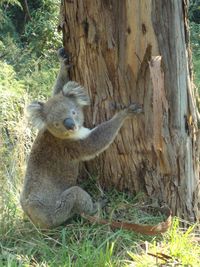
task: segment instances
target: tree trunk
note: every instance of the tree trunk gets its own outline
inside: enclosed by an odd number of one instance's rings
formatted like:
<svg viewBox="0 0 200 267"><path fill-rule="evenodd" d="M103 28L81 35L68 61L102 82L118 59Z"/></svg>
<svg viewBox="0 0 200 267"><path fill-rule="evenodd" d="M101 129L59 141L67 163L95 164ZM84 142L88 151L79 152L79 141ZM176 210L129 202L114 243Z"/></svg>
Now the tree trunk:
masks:
<svg viewBox="0 0 200 267"><path fill-rule="evenodd" d="M187 1L178 0L82 0L65 1L61 7L61 21L60 25L63 31L65 49L72 54L74 66L71 78L81 83L88 89L92 104L86 113L87 126L92 127L112 117L114 113L112 103L128 104L133 101L144 105L144 114L126 122L114 142L107 151L91 162L86 163L86 167L90 174L97 174L102 185L107 188L114 187L120 190L128 190L132 192L144 191L151 197L168 204L176 215L192 220L198 219L199 191L199 152L197 144L198 135L196 107L194 93L191 82L191 72L186 14L187 10Z"/></svg>

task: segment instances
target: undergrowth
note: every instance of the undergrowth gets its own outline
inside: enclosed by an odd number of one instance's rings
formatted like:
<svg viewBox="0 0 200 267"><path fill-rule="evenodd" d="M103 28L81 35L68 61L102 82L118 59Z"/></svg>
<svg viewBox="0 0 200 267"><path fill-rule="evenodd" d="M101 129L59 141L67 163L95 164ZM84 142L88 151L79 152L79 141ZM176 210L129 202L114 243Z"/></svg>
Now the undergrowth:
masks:
<svg viewBox="0 0 200 267"><path fill-rule="evenodd" d="M113 230L108 226L90 224L80 216L69 221L67 225L63 225L53 230L45 231L41 231L34 226L27 218L24 218L18 203L18 191L15 187L11 192L5 203L3 211L1 211L0 230L0 266L61 266L71 266L78 267L82 266L91 267L117 266L121 267L136 266L200 266L200 256L199 237L194 225L186 229L180 229L179 218L174 218L172 228L165 234L155 237L151 237L120 229L118 230ZM130 196L113 192L110 195L110 206L117 208L117 200L122 205L132 207L132 211L138 212L138 206L133 198L131 202ZM147 213L149 221L154 222L158 219ZM138 219L140 222L144 219L141 213Z"/></svg>

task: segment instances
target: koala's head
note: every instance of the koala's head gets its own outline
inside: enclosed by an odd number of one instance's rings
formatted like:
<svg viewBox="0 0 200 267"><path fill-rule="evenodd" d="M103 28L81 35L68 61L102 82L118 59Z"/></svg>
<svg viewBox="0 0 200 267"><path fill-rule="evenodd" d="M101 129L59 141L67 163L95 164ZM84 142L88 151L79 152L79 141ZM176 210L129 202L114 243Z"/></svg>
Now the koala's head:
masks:
<svg viewBox="0 0 200 267"><path fill-rule="evenodd" d="M47 128L51 133L53 135L59 138L63 139L72 138L76 136L78 132L82 127L84 118L83 113L83 107L89 104L89 98L84 88L77 83L70 81L63 88L62 92L56 95L49 99L46 103L35 101L28 106L27 110L29 114L30 119L35 127L39 129Z"/></svg>

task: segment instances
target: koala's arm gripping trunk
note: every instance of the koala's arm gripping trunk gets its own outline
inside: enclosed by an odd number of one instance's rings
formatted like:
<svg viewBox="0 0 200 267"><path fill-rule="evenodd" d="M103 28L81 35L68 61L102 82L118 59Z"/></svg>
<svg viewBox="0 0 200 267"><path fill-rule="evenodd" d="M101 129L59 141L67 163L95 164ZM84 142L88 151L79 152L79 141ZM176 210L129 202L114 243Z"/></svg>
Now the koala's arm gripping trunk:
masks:
<svg viewBox="0 0 200 267"><path fill-rule="evenodd" d="M91 132L85 139L81 140L79 140L75 150L76 150L76 157L83 161L92 159L100 153L107 149L109 146L113 141L127 116L127 112L125 110L121 111L108 121L101 124L94 128Z"/></svg>
<svg viewBox="0 0 200 267"><path fill-rule="evenodd" d="M57 53L60 63L60 68L55 84L53 88L53 95L57 94L62 90L64 85L70 80L69 75L70 68L72 67L72 64L70 63L71 59L69 54L65 52L64 48L60 48Z"/></svg>
<svg viewBox="0 0 200 267"><path fill-rule="evenodd" d="M67 66L63 64L61 64L59 73L56 80L55 84L53 88L53 95L55 95L59 93L63 88L63 87L69 80L69 76Z"/></svg>

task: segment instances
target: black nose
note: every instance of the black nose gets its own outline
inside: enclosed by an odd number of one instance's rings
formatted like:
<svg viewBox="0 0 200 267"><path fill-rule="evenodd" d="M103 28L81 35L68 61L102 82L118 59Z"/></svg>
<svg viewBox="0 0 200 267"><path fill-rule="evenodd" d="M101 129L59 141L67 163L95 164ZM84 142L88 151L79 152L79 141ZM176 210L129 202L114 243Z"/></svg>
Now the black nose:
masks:
<svg viewBox="0 0 200 267"><path fill-rule="evenodd" d="M75 123L73 119L69 118L65 119L63 123L66 129L69 130L74 130L75 126Z"/></svg>

